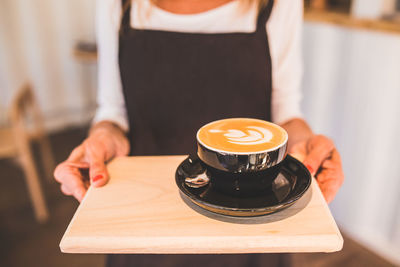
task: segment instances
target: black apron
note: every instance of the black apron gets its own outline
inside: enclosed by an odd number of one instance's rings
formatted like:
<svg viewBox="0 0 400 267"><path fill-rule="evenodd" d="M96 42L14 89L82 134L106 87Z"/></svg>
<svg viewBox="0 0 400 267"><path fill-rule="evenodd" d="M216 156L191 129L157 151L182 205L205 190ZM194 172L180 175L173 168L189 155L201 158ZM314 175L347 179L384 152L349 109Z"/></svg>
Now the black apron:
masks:
<svg viewBox="0 0 400 267"><path fill-rule="evenodd" d="M269 1L268 5L262 9L258 16L256 31L251 33L193 33L135 29L130 27L130 7L124 12L120 29L119 48L119 63L123 90L130 128L129 137L131 144L131 155L153 155L190 154L196 151L196 131L203 125L214 120L232 117L246 117L271 120L271 92L272 88L271 71L271 60L266 25L273 6L273 1ZM138 255L110 255L107 260L107 266L262 266L277 266L282 259L275 254L209 255ZM123 6L127 1L123 0Z"/></svg>
<svg viewBox="0 0 400 267"><path fill-rule="evenodd" d="M134 29L130 27L130 9L125 12L122 20L119 44L119 61L122 84L130 127L131 155L153 155L186 154L195 150L196 132L202 125L214 120L232 117L247 117L271 120L271 61L268 40L265 27L272 8L272 0L268 5L262 10L258 18L256 31L252 33L221 33L215 34L175 32Z"/></svg>

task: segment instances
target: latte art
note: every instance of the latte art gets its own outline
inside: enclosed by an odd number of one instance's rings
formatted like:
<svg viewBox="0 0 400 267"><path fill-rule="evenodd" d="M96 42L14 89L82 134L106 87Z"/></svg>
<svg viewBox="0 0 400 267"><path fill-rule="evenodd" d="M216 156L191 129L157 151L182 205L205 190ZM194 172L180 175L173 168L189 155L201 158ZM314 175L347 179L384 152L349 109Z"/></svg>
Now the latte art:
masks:
<svg viewBox="0 0 400 267"><path fill-rule="evenodd" d="M222 133L227 138L227 142L234 144L245 145L256 145L269 142L273 136L272 132L267 129L261 127L253 126L249 126L245 128L247 130L229 129L225 131L214 129L210 129L209 132L212 133Z"/></svg>
<svg viewBox="0 0 400 267"><path fill-rule="evenodd" d="M197 138L201 143L211 149L228 152L244 152L248 153L264 151L278 147L286 142L287 138L286 132L280 127L274 124L262 120L242 118L226 119L213 122L204 126L198 131Z"/></svg>

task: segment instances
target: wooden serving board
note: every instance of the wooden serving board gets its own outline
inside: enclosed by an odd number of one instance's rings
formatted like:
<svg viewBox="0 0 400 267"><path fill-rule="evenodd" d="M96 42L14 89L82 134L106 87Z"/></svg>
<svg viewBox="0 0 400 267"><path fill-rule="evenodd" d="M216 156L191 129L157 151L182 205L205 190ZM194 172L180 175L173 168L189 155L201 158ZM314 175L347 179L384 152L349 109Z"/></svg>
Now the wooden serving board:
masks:
<svg viewBox="0 0 400 267"><path fill-rule="evenodd" d="M62 252L71 253L146 253L158 254L179 253L252 253L285 252L332 252L341 250L343 243L342 237L315 180L304 196L289 208L277 213L260 217L244 218L229 217L212 213L199 208L183 197L175 183L175 171L178 166L187 156L150 156L148 157L126 157L114 159L107 167L111 178L109 183L101 188L90 188L71 221L61 241L60 246Z"/></svg>

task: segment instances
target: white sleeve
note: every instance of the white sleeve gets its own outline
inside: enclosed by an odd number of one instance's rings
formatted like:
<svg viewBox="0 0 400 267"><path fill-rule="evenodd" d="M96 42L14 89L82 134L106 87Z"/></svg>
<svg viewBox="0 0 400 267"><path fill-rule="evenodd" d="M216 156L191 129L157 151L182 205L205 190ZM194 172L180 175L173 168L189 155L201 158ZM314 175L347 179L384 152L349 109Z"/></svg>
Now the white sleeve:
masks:
<svg viewBox="0 0 400 267"><path fill-rule="evenodd" d="M125 131L129 130L129 126L123 93L120 75L118 59L119 28L121 12L121 1L109 0L97 0L96 16L96 31L98 51L98 86L97 101L98 107L93 122L94 123L104 120L112 121L121 127Z"/></svg>
<svg viewBox="0 0 400 267"><path fill-rule="evenodd" d="M293 118L302 117L300 106L302 96L301 89L301 83L303 71L301 48L301 40L303 20L303 1L299 0L280 0L274 2L274 6L267 24L267 31L269 39L270 48L272 63L272 121L279 124L283 123Z"/></svg>

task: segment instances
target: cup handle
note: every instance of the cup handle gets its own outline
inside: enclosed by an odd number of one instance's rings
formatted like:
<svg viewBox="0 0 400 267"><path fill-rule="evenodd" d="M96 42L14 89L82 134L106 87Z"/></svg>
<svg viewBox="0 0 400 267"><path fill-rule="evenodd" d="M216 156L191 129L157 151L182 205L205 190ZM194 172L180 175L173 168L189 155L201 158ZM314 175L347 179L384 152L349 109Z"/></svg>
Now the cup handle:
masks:
<svg viewBox="0 0 400 267"><path fill-rule="evenodd" d="M185 183L188 187L195 188L200 188L205 186L209 184L209 179L206 175L205 173L202 174L197 176L193 178L189 177L186 177L185 179Z"/></svg>
<svg viewBox="0 0 400 267"><path fill-rule="evenodd" d="M205 186L209 184L210 180L206 173L206 170L204 169L205 170L199 173L185 178L185 183L188 187L195 188L200 188ZM189 163L190 164L194 165L195 164L201 164L200 160L197 155L189 155L188 159Z"/></svg>

